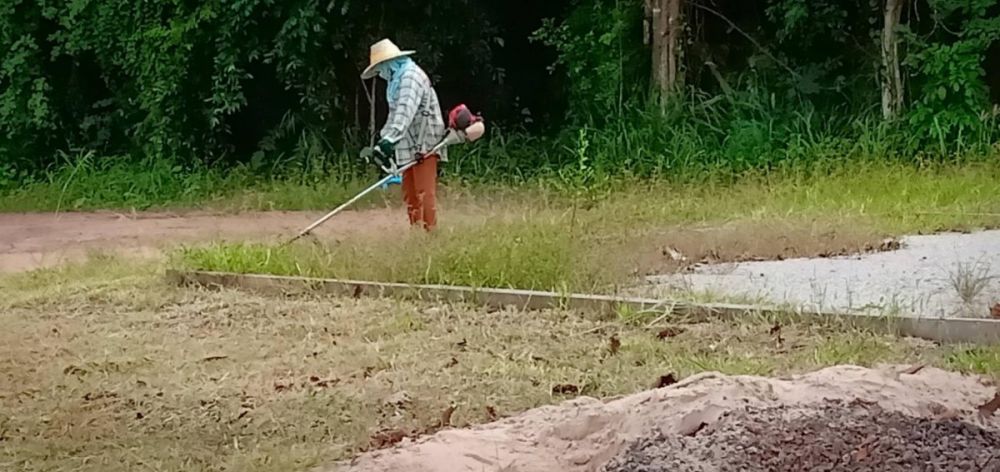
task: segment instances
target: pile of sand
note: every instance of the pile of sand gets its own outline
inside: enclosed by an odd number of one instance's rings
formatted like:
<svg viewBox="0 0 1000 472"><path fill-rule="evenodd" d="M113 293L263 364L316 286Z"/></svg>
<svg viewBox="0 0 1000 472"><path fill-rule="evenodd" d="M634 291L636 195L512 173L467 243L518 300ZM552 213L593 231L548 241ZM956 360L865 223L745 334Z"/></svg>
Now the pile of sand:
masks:
<svg viewBox="0 0 1000 472"><path fill-rule="evenodd" d="M559 405L543 407L490 424L463 430L447 430L416 441L405 440L394 448L366 454L349 463L339 464L320 470L357 472L380 471L428 472L433 471L581 472L601 470L637 451L652 438L704 436L722 419L736 412L774 407L814 407L818 410L830 401L871 403L888 413L898 413L909 417L977 421L977 407L992 399L996 391L980 379L927 367L913 374L904 373L905 367L889 366L872 369L850 366L839 366L800 376L779 379L706 373L691 377L669 387L604 401L587 398L578 398ZM692 466L705 459L691 455ZM704 470L718 470L706 462Z"/></svg>

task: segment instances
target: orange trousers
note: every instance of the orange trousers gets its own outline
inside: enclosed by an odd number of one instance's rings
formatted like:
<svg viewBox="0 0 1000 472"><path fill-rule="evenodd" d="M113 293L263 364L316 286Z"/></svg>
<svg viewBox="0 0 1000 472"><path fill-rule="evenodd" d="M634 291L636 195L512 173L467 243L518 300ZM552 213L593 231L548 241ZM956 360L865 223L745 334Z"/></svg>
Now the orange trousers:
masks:
<svg viewBox="0 0 1000 472"><path fill-rule="evenodd" d="M402 188L403 198L406 205L411 226L421 225L427 232L433 230L436 225L436 192L438 155L428 155L420 163L404 171L402 178Z"/></svg>

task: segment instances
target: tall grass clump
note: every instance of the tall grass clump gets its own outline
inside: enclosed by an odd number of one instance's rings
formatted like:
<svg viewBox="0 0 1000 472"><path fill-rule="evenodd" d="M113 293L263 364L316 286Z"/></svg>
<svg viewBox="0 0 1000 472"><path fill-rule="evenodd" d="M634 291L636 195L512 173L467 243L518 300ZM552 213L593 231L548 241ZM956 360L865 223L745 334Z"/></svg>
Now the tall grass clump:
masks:
<svg viewBox="0 0 1000 472"><path fill-rule="evenodd" d="M501 182L515 184L530 182L561 183L561 187L592 187L608 179L652 179L681 183L734 183L753 175L821 175L858 166L903 166L918 169L930 166L990 163L996 159L1000 134L1000 119L995 115L984 116L976 134L937 145L914 139L929 132L904 122L889 123L871 114L819 109L806 99L794 97L776 98L768 89L748 85L745 89L713 97L692 91L673 100L666 110L652 103L625 105L620 113L597 120L582 119L547 139L516 131L491 129L493 136L481 145L456 149L453 161L446 168L448 178L465 183ZM592 174L589 180L561 178L578 170Z"/></svg>
<svg viewBox="0 0 1000 472"><path fill-rule="evenodd" d="M181 249L174 256L175 263L182 267L199 270L370 280L411 283L552 290L592 288L608 284L613 277L594 255L592 243L565 230L567 222L563 217L452 227L429 235L419 231L373 238L352 238L336 244L305 242L288 246L261 244L219 244Z"/></svg>

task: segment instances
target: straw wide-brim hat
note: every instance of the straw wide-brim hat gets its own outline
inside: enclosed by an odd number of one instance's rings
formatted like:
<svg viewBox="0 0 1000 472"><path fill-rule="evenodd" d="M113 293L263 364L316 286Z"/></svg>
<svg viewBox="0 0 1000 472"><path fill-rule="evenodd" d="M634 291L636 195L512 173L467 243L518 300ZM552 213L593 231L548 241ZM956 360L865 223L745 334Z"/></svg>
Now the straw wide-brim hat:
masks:
<svg viewBox="0 0 1000 472"><path fill-rule="evenodd" d="M403 51L391 41L388 39L384 39L370 46L370 65L362 72L362 79L371 79L377 75L376 67L380 64L393 59L413 55L416 51Z"/></svg>

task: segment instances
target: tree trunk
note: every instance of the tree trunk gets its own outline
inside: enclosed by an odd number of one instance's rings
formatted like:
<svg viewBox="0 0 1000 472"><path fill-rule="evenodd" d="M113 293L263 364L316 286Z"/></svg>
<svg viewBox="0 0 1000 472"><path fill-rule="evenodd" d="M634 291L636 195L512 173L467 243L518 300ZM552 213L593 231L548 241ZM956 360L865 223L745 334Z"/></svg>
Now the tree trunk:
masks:
<svg viewBox="0 0 1000 472"><path fill-rule="evenodd" d="M679 63L680 59L680 40L683 27L681 16L681 6L682 0L646 0L647 14L650 24L652 59L652 85L662 98L666 98L678 88L680 81Z"/></svg>
<svg viewBox="0 0 1000 472"><path fill-rule="evenodd" d="M900 23L902 9L904 0L885 0L884 23L882 35L882 72L881 76L882 88L882 111L884 120L892 120L898 117L904 105L904 101L899 52L899 42L896 31Z"/></svg>

